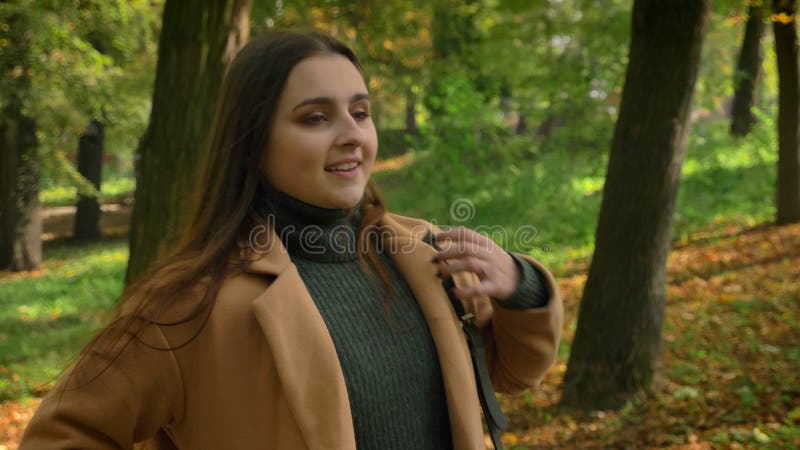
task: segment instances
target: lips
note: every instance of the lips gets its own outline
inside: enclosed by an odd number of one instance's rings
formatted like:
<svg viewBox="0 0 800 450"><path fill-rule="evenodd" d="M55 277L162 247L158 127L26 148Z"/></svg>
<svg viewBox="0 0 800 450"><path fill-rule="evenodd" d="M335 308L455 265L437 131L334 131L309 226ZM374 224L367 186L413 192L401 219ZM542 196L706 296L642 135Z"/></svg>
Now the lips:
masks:
<svg viewBox="0 0 800 450"><path fill-rule="evenodd" d="M356 160L351 160L349 161L341 161L334 164L330 165L325 168L326 171L349 171L355 169L361 165L360 161Z"/></svg>

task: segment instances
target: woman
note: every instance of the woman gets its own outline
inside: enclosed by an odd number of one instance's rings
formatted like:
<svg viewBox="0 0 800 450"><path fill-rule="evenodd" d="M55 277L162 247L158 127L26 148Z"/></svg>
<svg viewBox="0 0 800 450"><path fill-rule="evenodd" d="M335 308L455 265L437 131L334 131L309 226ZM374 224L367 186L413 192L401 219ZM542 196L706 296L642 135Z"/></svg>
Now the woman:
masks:
<svg viewBox="0 0 800 450"><path fill-rule="evenodd" d="M350 49L330 37L317 33L282 32L249 41L231 64L221 90L195 212L175 253L126 290L118 318L87 346L79 360L42 403L23 436L21 449L90 448L131 448L136 441L157 449L404 449L484 449L478 394L465 339L439 277L453 276L457 287L452 291L475 316L482 333L493 384L499 392L517 393L537 384L554 359L561 330L561 305L552 276L534 259L504 251L483 235L462 227L442 231L427 221L389 213L370 177L377 151L377 137L370 115L370 101L358 61ZM420 240L429 230L437 234L441 252Z"/></svg>

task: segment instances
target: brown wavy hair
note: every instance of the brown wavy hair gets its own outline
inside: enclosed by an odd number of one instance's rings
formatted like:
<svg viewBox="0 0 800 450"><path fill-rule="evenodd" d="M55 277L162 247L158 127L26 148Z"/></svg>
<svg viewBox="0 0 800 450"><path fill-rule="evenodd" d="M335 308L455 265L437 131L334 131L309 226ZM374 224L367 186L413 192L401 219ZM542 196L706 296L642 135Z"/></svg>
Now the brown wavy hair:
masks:
<svg viewBox="0 0 800 450"><path fill-rule="evenodd" d="M302 60L318 54L338 54L348 58L363 74L361 65L351 49L331 36L315 31L280 31L250 40L237 54L228 67L220 91L201 174L198 180L193 210L182 233L183 239L170 254L154 264L126 288L119 304L115 320L94 337L78 356L77 367L90 355L99 356L101 361L113 362L133 339L139 339L144 345L161 350L175 350L188 344L201 332L213 308L215 299L224 280L242 270L255 255L244 246L253 227L266 225L272 189L259 169L268 140L270 127L279 99L291 70ZM389 315L392 290L391 280L376 255L378 241L373 238L382 234L368 232L376 228L386 209L384 201L375 184L369 180L359 207L361 218L358 228L358 256L362 267L373 266L387 291L386 311ZM144 342L140 337L145 328L152 325L164 327L180 325L198 319L199 325L189 339L166 348ZM198 299L189 312L171 320L165 320L172 305L188 291ZM97 371L91 371L80 378L88 383L101 374L110 364Z"/></svg>

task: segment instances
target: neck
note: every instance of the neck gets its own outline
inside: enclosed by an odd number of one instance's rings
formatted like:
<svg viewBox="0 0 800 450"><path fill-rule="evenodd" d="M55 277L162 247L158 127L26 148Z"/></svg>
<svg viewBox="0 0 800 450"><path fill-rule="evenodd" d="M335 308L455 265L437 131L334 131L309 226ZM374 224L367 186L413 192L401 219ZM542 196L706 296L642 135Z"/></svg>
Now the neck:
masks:
<svg viewBox="0 0 800 450"><path fill-rule="evenodd" d="M275 190L271 196L269 203L275 222L275 230L291 256L323 262L333 262L348 261L357 258L357 230L361 218L360 209L361 203L352 208L325 208L305 202L280 191Z"/></svg>

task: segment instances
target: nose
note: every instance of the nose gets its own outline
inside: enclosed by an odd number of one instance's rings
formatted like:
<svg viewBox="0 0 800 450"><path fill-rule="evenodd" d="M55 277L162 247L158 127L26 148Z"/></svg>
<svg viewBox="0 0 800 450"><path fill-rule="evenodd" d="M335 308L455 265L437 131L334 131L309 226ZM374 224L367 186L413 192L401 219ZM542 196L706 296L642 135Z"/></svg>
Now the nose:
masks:
<svg viewBox="0 0 800 450"><path fill-rule="evenodd" d="M359 147L363 145L364 141L364 132L358 122L349 114L343 116L338 125L338 133L336 138L335 145L342 147Z"/></svg>

